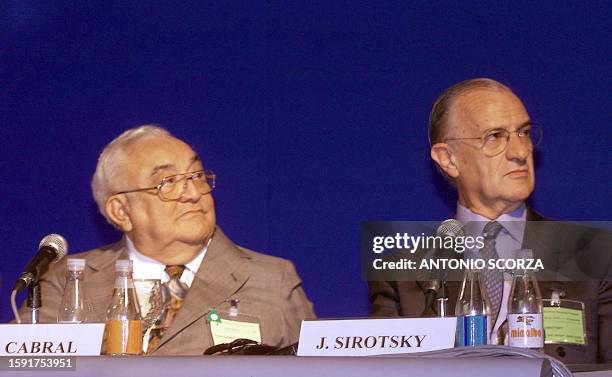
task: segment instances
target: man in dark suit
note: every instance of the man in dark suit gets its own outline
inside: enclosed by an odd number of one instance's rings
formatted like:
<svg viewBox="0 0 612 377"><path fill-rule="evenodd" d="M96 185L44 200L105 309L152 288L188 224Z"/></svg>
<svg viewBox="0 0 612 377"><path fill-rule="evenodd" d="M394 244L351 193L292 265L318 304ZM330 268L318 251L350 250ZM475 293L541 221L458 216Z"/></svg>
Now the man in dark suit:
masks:
<svg viewBox="0 0 612 377"><path fill-rule="evenodd" d="M481 235L486 224L496 222L502 225L495 239L498 246L499 258L510 257L509 252L518 249L531 249L552 261L557 269L562 260L574 266L577 253L601 249L601 243L608 251L610 238L604 233L594 235L590 229L565 224L537 223L543 218L525 204L534 189L535 179L533 148L541 140L541 130L533 124L522 102L508 87L491 79L472 79L457 84L446 90L433 105L429 122L429 135L431 147L431 156L440 171L458 190L457 219L463 223L480 224ZM612 286L608 280L600 281L585 279L572 282L540 282L543 298L549 298L554 294L585 303L587 345L545 345L545 351L567 363L612 362ZM377 317L417 317L424 313L424 291L421 283L413 281L371 281L370 285L371 315ZM505 278L496 303L492 303L492 342L503 342L503 337L499 337L507 311L509 283ZM452 312L458 293L458 283L452 281L449 286L450 307ZM609 264L609 250L602 260ZM585 260L596 254L580 254Z"/></svg>
<svg viewBox="0 0 612 377"><path fill-rule="evenodd" d="M155 355L200 355L214 343L208 316L214 309L222 318L246 322L259 323L261 342L274 346L286 346L298 341L301 320L315 318L312 305L303 291L300 278L290 261L249 250L235 245L216 224L215 209L211 192L215 185L215 174L204 169L203 163L190 146L158 126L145 125L127 131L111 142L101 153L92 183L93 194L102 215L124 235L119 242L69 257L86 259L84 291L94 310L93 321L104 322L114 287L114 264L119 259L129 259L133 262L135 278L156 279L167 282L172 278L169 266L180 271L176 277L183 293L176 316L162 329L160 337L148 343L147 353ZM53 264L40 281L43 304L40 314L41 322L56 322L66 279L66 260ZM22 317L26 322L30 314L22 307ZM236 317L226 317L234 308Z"/></svg>

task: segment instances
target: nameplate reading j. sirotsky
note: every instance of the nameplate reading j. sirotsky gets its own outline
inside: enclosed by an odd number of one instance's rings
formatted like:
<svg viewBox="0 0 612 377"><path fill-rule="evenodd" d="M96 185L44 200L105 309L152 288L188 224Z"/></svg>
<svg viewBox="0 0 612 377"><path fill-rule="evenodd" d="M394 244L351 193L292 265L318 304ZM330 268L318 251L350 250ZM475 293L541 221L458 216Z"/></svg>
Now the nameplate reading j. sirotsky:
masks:
<svg viewBox="0 0 612 377"><path fill-rule="evenodd" d="M450 348L454 347L454 342L456 326L456 318L451 317L447 318L408 318L374 319L302 320L297 356L366 356L423 352Z"/></svg>
<svg viewBox="0 0 612 377"><path fill-rule="evenodd" d="M90 323L86 324L0 324L0 356L95 356L100 355L104 327L104 323Z"/></svg>

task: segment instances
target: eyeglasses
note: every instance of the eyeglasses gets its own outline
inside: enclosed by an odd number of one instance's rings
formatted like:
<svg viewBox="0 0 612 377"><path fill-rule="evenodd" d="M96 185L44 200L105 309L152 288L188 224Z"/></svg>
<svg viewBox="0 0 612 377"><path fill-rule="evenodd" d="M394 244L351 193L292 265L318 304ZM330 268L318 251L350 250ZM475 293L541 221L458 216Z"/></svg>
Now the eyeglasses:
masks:
<svg viewBox="0 0 612 377"><path fill-rule="evenodd" d="M443 141L460 140L481 140L481 144L480 147L486 156L491 157L500 154L506 150L510 139L510 135L516 133L520 141L530 148L537 146L541 142L543 134L542 128L536 125L529 124L515 131L510 131L503 129L498 129L492 130L479 137L453 138L447 138Z"/></svg>
<svg viewBox="0 0 612 377"><path fill-rule="evenodd" d="M157 193L162 200L177 200L181 198L187 189L188 181L191 180L200 194L204 195L212 192L215 186L216 175L211 171L200 170L198 171L181 174L173 175L163 178L157 186L153 187L131 190L118 192L114 195L153 190L157 190Z"/></svg>

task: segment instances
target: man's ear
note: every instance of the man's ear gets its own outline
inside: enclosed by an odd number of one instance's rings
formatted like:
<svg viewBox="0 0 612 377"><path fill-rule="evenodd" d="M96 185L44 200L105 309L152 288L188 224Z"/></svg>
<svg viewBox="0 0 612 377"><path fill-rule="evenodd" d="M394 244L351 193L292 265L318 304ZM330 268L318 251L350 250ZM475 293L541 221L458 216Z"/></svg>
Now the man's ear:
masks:
<svg viewBox="0 0 612 377"><path fill-rule="evenodd" d="M456 163L456 160L454 155L448 144L444 143L435 143L431 148L430 154L432 159L433 159L441 170L451 178L457 178L459 174Z"/></svg>
<svg viewBox="0 0 612 377"><path fill-rule="evenodd" d="M117 195L114 195L108 198L105 205L106 214L111 221L124 232L128 232L132 230L132 225L128 209L128 204L126 198L121 196L121 194Z"/></svg>

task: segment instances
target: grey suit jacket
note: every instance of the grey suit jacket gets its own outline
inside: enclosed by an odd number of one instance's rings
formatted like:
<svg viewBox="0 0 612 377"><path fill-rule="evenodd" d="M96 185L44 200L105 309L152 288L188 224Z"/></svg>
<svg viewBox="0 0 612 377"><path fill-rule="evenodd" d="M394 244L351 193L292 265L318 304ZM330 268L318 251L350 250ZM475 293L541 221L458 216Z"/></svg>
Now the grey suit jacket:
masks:
<svg viewBox="0 0 612 377"><path fill-rule="evenodd" d="M229 299L239 299L239 313L259 320L263 343L275 346L286 346L298 341L301 320L316 318L313 309L301 286L301 281L293 265L290 261L256 252L236 246L218 227L211 243L180 310L171 326L165 333L153 355L200 355L213 344L207 315L213 307L218 313L229 312ZM128 259L124 238L118 243L71 256L86 259L84 291L91 301L98 321L103 322L112 294L114 283L114 266L116 259ZM51 266L41 279L42 300L43 304L40 316L42 322L55 323L65 285L66 261L61 260ZM24 322L30 318L27 309L22 306L21 313Z"/></svg>
<svg viewBox="0 0 612 377"><path fill-rule="evenodd" d="M539 281L542 298L550 298L552 291L556 289L565 293L564 299L578 300L585 303L585 323L588 344L584 346L578 345L545 345L545 352L567 363L581 363L612 362L612 283L608 280L597 281L593 280L583 281ZM589 255L575 255L576 250L588 250L607 251L607 255L596 259L604 261L604 265L609 267L612 243L608 235L602 233L603 237L595 238L590 236L591 230L565 223L552 224L547 222L540 227L535 223L529 223L525 230L523 244L525 248L533 249L536 254L546 255L549 259L544 265L558 264L564 260L589 260ZM424 293L420 283L413 281L370 281L369 286L369 293L372 317L419 317L424 309ZM452 280L449 284L449 307L454 310L456 300L459 293L460 283ZM528 221L546 220L531 210L528 213ZM589 244L595 239L604 243L593 248Z"/></svg>

